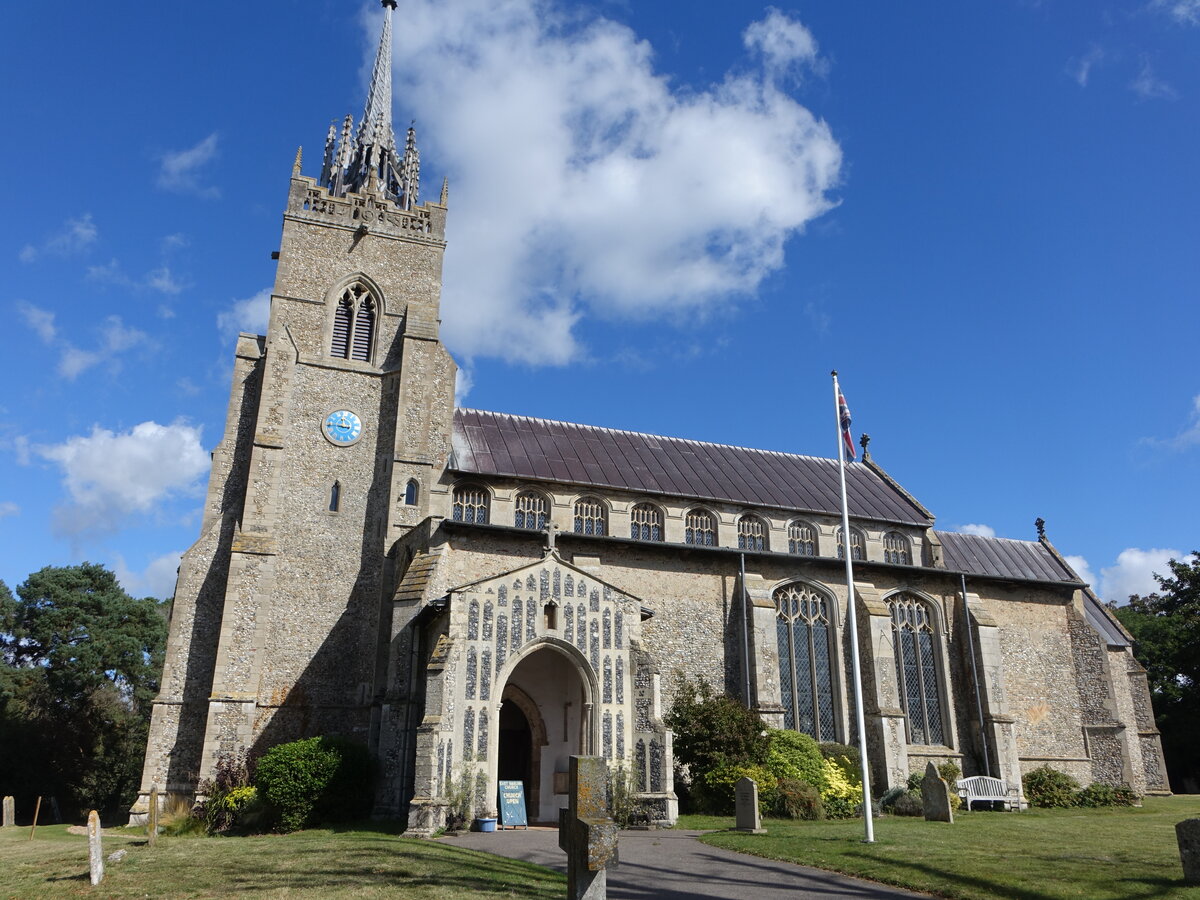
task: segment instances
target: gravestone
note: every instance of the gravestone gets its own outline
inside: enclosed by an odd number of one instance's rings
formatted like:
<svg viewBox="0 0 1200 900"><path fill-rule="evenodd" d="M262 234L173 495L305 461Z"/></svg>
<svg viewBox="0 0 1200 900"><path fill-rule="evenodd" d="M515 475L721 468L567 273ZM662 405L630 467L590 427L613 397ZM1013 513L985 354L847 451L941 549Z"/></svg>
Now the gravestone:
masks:
<svg viewBox="0 0 1200 900"><path fill-rule="evenodd" d="M104 876L104 860L102 852L101 829L100 819L97 811L93 810L89 814L87 825L89 852L90 874L90 881L93 886L100 884Z"/></svg>
<svg viewBox="0 0 1200 900"><path fill-rule="evenodd" d="M559 846L568 854L568 900L603 900L606 896L606 868L618 864L618 827L609 814L608 803L608 774L605 760L599 757L571 756L569 762L569 807L559 812Z"/></svg>
<svg viewBox="0 0 1200 900"><path fill-rule="evenodd" d="M15 827L15 802L13 796L4 796L3 801L2 827Z"/></svg>
<svg viewBox="0 0 1200 900"><path fill-rule="evenodd" d="M156 785L152 785L149 795L148 801L149 805L147 821L147 825L148 847L154 847L158 836L159 800L158 790Z"/></svg>
<svg viewBox="0 0 1200 900"><path fill-rule="evenodd" d="M928 763L921 787L922 804L925 820L953 823L953 812L951 804L949 786L940 776L932 763Z"/></svg>
<svg viewBox="0 0 1200 900"><path fill-rule="evenodd" d="M758 799L758 790L756 782L748 777L743 777L735 784L735 805L736 823L735 830L739 832L759 834L766 832L761 826L761 820Z"/></svg>
<svg viewBox="0 0 1200 900"><path fill-rule="evenodd" d="M1177 838L1185 882L1192 884L1200 884L1200 818L1192 818L1177 823L1176 828Z"/></svg>

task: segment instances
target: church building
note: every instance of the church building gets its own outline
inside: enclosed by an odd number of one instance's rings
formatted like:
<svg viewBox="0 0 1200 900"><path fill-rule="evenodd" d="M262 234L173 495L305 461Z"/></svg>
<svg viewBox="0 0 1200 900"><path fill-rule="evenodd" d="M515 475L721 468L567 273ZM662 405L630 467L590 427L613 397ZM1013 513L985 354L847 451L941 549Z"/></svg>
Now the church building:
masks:
<svg viewBox="0 0 1200 900"><path fill-rule="evenodd" d="M330 130L318 177L306 176L298 154L290 179L267 334L239 336L224 436L215 450L200 535L181 561L160 695L155 701L136 820L146 813L150 789L191 796L223 757L313 735L343 735L365 743L380 763L375 814L408 819L410 834L429 834L444 824L451 787L465 770L486 776L485 805L495 806L497 780L522 780L531 821L556 822L571 754L597 755L629 774L634 791L661 824L677 817L671 733L663 723L677 676L703 680L748 702L770 727L796 729L823 741L856 742L844 553L852 556L869 765L879 791L927 765L953 759L965 773L998 775L1019 791L1022 773L1046 763L1079 779L1165 793L1167 782L1144 671L1132 656L1129 636L1043 534L1025 542L937 531L933 515L869 456L847 465L850 528L843 534L837 461L455 407L456 365L439 338L439 305L449 191L422 202L414 131L399 145L392 129L392 0L383 0L383 28L364 115Z"/></svg>

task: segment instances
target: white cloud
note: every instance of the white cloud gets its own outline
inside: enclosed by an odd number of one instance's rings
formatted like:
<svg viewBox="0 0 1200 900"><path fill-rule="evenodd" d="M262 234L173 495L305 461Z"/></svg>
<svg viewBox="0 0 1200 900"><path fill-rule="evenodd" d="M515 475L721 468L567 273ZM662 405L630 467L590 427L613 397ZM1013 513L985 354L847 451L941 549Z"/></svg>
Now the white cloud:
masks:
<svg viewBox="0 0 1200 900"><path fill-rule="evenodd" d="M71 381L86 370L102 363L109 363L117 367L121 364L120 355L144 342L147 338L145 332L126 326L119 316L109 316L102 327L98 344L93 350L84 350L64 341L58 368L59 374Z"/></svg>
<svg viewBox="0 0 1200 900"><path fill-rule="evenodd" d="M473 386L473 377L468 369L459 367L456 374L455 391L455 406L462 406L465 400Z"/></svg>
<svg viewBox="0 0 1200 900"><path fill-rule="evenodd" d="M974 535L991 538L996 536L995 530L991 527L985 524L966 524L959 528L958 532L963 534Z"/></svg>
<svg viewBox="0 0 1200 900"><path fill-rule="evenodd" d="M1186 450L1196 446L1200 446L1200 393L1192 398L1192 407L1189 413L1187 424L1179 433L1170 438L1143 438L1140 443L1177 451Z"/></svg>
<svg viewBox="0 0 1200 900"><path fill-rule="evenodd" d="M90 435L72 437L60 444L36 447L38 455L60 465L69 500L55 510L55 527L59 533L76 536L86 533L108 533L117 530L128 515L153 512L159 504L172 497L194 492L199 478L209 470L210 456L200 443L201 429L182 422L163 425L148 420L121 434L94 425Z"/></svg>
<svg viewBox="0 0 1200 900"><path fill-rule="evenodd" d="M20 511L19 505L11 501L0 502L0 518L4 518L19 515Z"/></svg>
<svg viewBox="0 0 1200 900"><path fill-rule="evenodd" d="M1153 574L1170 575L1170 570L1167 564L1170 559L1183 559L1183 554L1174 549L1149 549L1129 548L1121 551L1114 566L1102 568L1099 594L1107 600L1112 600L1123 605L1131 594L1147 594L1159 589Z"/></svg>
<svg viewBox="0 0 1200 900"><path fill-rule="evenodd" d="M216 156L218 148L218 134L214 132L192 147L183 150L168 152L161 157L161 165L157 181L159 187L171 191L197 194L201 196L213 198L219 196L219 191L216 187L203 185L200 178L202 168Z"/></svg>
<svg viewBox="0 0 1200 900"><path fill-rule="evenodd" d="M177 578L177 572L183 551L174 551L158 557L151 561L141 573L129 569L124 558L118 554L113 567L114 573L126 592L137 597L150 596L161 600L173 597Z"/></svg>
<svg viewBox="0 0 1200 900"><path fill-rule="evenodd" d="M1105 59L1105 52L1099 44L1092 44L1089 49L1081 58L1072 60L1069 66L1069 72L1080 87L1087 87L1092 69Z"/></svg>
<svg viewBox="0 0 1200 900"><path fill-rule="evenodd" d="M242 331L260 335L266 333L269 318L271 294L270 289L263 289L250 298L234 301L229 308L217 315L217 326L224 337L233 337Z"/></svg>
<svg viewBox="0 0 1200 900"><path fill-rule="evenodd" d="M17 308L19 313L26 323L38 336L43 342L48 344L53 342L57 333L55 322L55 314L25 301L18 301Z"/></svg>
<svg viewBox="0 0 1200 900"><path fill-rule="evenodd" d="M146 287L169 295L176 295L183 290L184 284L173 275L168 267L164 265L147 273L143 280Z"/></svg>
<svg viewBox="0 0 1200 900"><path fill-rule="evenodd" d="M1153 0L1151 7L1164 11L1179 24L1190 25L1200 25L1200 0Z"/></svg>
<svg viewBox="0 0 1200 900"><path fill-rule="evenodd" d="M1138 74L1129 86L1142 100L1157 99L1174 99L1178 96L1176 91L1170 84L1156 76L1153 71L1149 60L1143 59L1141 68Z"/></svg>
<svg viewBox="0 0 1200 900"><path fill-rule="evenodd" d="M454 5L417 0L409 4L395 54L398 91L437 145L426 153L451 172L450 247L442 307L445 339L462 355L489 354L558 365L580 357L574 329L584 314L629 318L701 316L755 291L764 278L784 265L784 243L836 202L828 195L840 179L841 151L826 125L777 85L772 67L814 60L817 46L802 24L774 11L748 28L744 40L764 61L757 70L742 66L706 88L676 87L653 69L652 48L621 24L534 0L465 0Z"/></svg>
<svg viewBox="0 0 1200 900"><path fill-rule="evenodd" d="M1084 557L1076 555L1066 555L1064 558L1068 564L1083 581L1091 586L1096 593L1100 595L1099 585L1096 577L1092 571L1088 562Z"/></svg>
<svg viewBox="0 0 1200 900"><path fill-rule="evenodd" d="M95 243L99 234L91 214L87 213L78 218L68 219L58 233L47 239L40 248L32 244L24 245L18 255L20 260L25 263L31 263L44 253L60 256L67 256L80 252Z"/></svg>
<svg viewBox="0 0 1200 900"><path fill-rule="evenodd" d="M114 258L107 263L88 267L87 278L93 281L141 291L148 290L156 291L170 296L177 295L188 285L175 276L166 264L152 270L139 278L130 277L123 269L119 261Z"/></svg>

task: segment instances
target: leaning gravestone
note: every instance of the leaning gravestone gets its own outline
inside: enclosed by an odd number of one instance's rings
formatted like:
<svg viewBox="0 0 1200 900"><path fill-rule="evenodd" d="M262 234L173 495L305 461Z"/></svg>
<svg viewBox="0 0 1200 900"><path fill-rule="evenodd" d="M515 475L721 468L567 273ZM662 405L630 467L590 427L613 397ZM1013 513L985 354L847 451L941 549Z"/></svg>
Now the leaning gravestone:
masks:
<svg viewBox="0 0 1200 900"><path fill-rule="evenodd" d="M87 826L89 850L90 880L92 885L97 886L104 878L104 858L102 853L101 824L97 811L93 810L89 814Z"/></svg>
<svg viewBox="0 0 1200 900"><path fill-rule="evenodd" d="M1176 828L1177 838L1185 882L1193 884L1200 884L1200 818L1192 818L1177 823Z"/></svg>
<svg viewBox="0 0 1200 900"><path fill-rule="evenodd" d="M149 804L147 822L147 842L149 847L154 847L157 839L159 827L158 823L159 817L159 798L157 786L153 785L149 793Z"/></svg>
<svg viewBox="0 0 1200 900"><path fill-rule="evenodd" d="M926 771L922 782L921 791L924 816L927 821L953 822L953 812L951 804L949 786L940 776L932 763L927 763Z"/></svg>
<svg viewBox="0 0 1200 900"><path fill-rule="evenodd" d="M606 868L618 864L618 827L609 814L607 794L608 776L605 760L599 757L571 756L569 760L569 807L559 812L559 845L568 855L568 899L573 900L603 900L606 896Z"/></svg>
<svg viewBox="0 0 1200 900"><path fill-rule="evenodd" d="M15 802L13 796L5 796L3 800L2 827L15 827Z"/></svg>
<svg viewBox="0 0 1200 900"><path fill-rule="evenodd" d="M765 829L761 828L761 820L759 808L757 783L749 777L743 777L735 784L735 808L736 820L735 831L758 834L765 833Z"/></svg>

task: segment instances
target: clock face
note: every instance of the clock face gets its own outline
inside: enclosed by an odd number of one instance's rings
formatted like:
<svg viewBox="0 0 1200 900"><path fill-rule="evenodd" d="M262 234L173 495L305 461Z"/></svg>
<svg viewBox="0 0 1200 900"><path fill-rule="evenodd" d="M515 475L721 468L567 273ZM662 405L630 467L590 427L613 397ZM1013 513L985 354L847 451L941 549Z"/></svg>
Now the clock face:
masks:
<svg viewBox="0 0 1200 900"><path fill-rule="evenodd" d="M342 409L331 412L325 419L322 426L322 431L326 438L337 445L349 445L358 440L362 432L362 422L354 412Z"/></svg>

